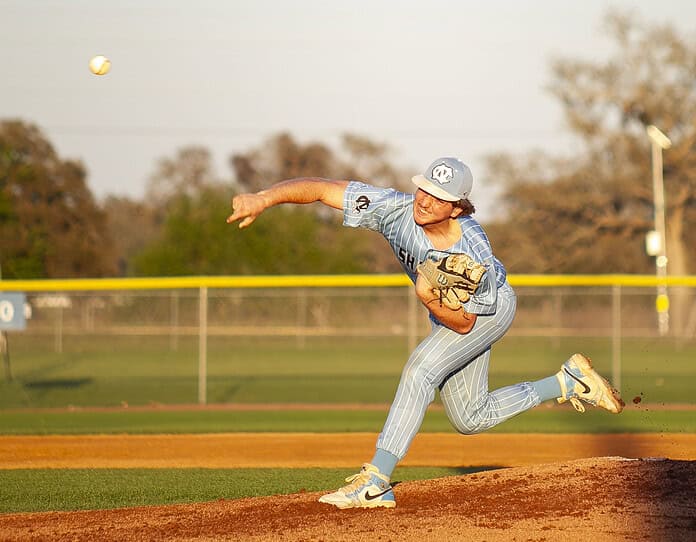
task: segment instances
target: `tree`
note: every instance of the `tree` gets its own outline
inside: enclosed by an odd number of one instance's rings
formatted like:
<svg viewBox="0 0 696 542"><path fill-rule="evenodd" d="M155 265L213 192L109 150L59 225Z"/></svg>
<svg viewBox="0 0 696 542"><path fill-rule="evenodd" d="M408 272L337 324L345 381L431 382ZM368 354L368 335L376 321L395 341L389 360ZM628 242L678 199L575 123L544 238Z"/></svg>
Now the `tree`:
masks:
<svg viewBox="0 0 696 542"><path fill-rule="evenodd" d="M488 163L489 170L495 172L496 178L506 183L503 199L506 218L504 222L489 224L487 229L498 254L512 273L624 273L649 272L651 263L644 251L644 235L649 227L649 213L618 186L619 181L603 177L600 171L595 169L590 158L586 165L583 159L554 159L543 154L532 153L524 160L502 156L490 157Z"/></svg>
<svg viewBox="0 0 696 542"><path fill-rule="evenodd" d="M307 211L281 207L270 210L250 228L242 232L224 222L229 213L230 190L223 186L210 186L193 195L182 195L172 200L160 236L134 257L133 268L138 275L161 276L249 274L285 274L348 273L364 272L369 264L369 258L357 239L335 234L333 224Z"/></svg>
<svg viewBox="0 0 696 542"><path fill-rule="evenodd" d="M237 183L242 191L258 191L268 186L274 181L306 175L330 177L338 176L340 171L340 165L336 160L331 150L324 144L312 142L306 145L299 144L289 133L281 133L267 140L258 148L243 154L233 154L230 159L230 163L236 175Z"/></svg>
<svg viewBox="0 0 696 542"><path fill-rule="evenodd" d="M696 44L681 37L669 26L647 26L625 14L609 13L605 21L609 35L617 45L615 55L603 62L590 62L574 59L558 59L552 65L551 93L561 101L569 128L582 144L583 150L580 155L564 159L537 152L519 159L503 155L489 157L488 172L504 182L504 203L507 219L490 227L488 231L513 272L651 272L655 263L644 253L645 234L653 228L653 200L649 142L645 128L652 123L671 136L673 147L664 154L664 175L667 209L667 247L670 274L686 274L696 263L694 252L687 249L696 241L696 63Z"/></svg>
<svg viewBox="0 0 696 542"><path fill-rule="evenodd" d="M237 182L243 191L258 191L277 181L302 176L311 176L331 178L364 180L378 186L400 187L407 190L411 189L410 179L413 174L394 167L389 160L390 148L385 144L372 141L366 137L353 134L344 134L341 138L341 148L336 152L323 143L311 142L304 145L298 142L288 133L280 133L266 140L259 148L243 153L232 154L230 163L236 175Z"/></svg>
<svg viewBox="0 0 696 542"><path fill-rule="evenodd" d="M340 227L341 213L318 204L305 206L283 206L269 210L252 227L242 233L225 222L235 190L228 184L218 180L212 171L209 154L201 148L180 150L175 158L160 160L155 184L150 186L148 202L157 200L162 222L161 232L132 259L132 268L136 274L153 275L223 274L350 273L374 271L396 271L396 265L384 248L383 241L372 233ZM230 162L236 174L236 191L257 191L279 180L303 175L342 178L360 178L361 172L385 184L398 174L386 159L387 147L357 136L345 136L345 161L326 145L316 142L301 145L290 134L284 133L273 137L246 153L233 155Z"/></svg>
<svg viewBox="0 0 696 542"><path fill-rule="evenodd" d="M383 187L393 187L406 192L414 191L410 178L416 173L409 171L405 171L395 167L389 160L390 149L388 145L372 141L366 137L353 134L343 134L342 139L342 147L347 156L342 179L365 179L371 184Z"/></svg>
<svg viewBox="0 0 696 542"><path fill-rule="evenodd" d="M103 203L103 209L106 215L109 234L114 243L114 251L119 275L124 276L133 274L133 258L155 239L161 232L164 215L156 205L151 204L149 200L139 201L126 197L110 195L106 197Z"/></svg>
<svg viewBox="0 0 696 542"><path fill-rule="evenodd" d="M280 180L303 176L310 176L363 181L379 186L401 187L411 191L410 179L413 173L408 173L395 168L389 161L389 148L386 144L374 142L363 136L352 134L344 134L341 139L342 147L336 152L322 143L311 142L304 145L298 142L288 133L281 133L270 138L259 147L242 154L235 154L231 157L230 162L236 174L237 183L240 191L258 191ZM314 206L308 211L324 220L330 220L331 227L323 230L320 241L327 247L341 247L345 250L352 246L355 251L351 265L346 263L343 272L348 272L361 262L357 269L361 271L382 272L399 272L400 268L381 237L365 231L349 231L347 236L340 224L341 215L321 206ZM336 268L330 261L344 257L349 253L337 254L335 250L323 249L325 263L320 268ZM297 208L287 210L291 213L307 213L306 209ZM282 236L285 243L293 234L288 232Z"/></svg>
<svg viewBox="0 0 696 542"><path fill-rule="evenodd" d="M94 200L86 184L86 172L81 163L60 158L46 138L37 127L18 120L6 120L0 122L0 260L3 278L17 279L100 276L112 274L115 268L112 251L112 244L107 232L104 214Z"/></svg>
<svg viewBox="0 0 696 542"><path fill-rule="evenodd" d="M219 182L216 176L209 150L199 146L187 146L178 150L174 158L163 158L159 160L156 170L148 181L146 200L150 205L160 206L172 198L184 195L194 195L210 186Z"/></svg>
<svg viewBox="0 0 696 542"><path fill-rule="evenodd" d="M672 274L686 274L695 262L689 258L687 235L696 218L696 102L696 42L684 39L670 26L647 26L628 16L614 13L607 16L606 23L617 45L617 55L602 65L566 60L557 61L553 66L554 80L551 89L565 106L567 119L572 130L584 139L592 157L598 160L604 177L614 183L616 192L634 208L633 216L643 218L641 234L652 228L652 197L649 141L646 135L646 127L653 124L670 135L674 145L664 156L665 190L667 202L667 246Z"/></svg>

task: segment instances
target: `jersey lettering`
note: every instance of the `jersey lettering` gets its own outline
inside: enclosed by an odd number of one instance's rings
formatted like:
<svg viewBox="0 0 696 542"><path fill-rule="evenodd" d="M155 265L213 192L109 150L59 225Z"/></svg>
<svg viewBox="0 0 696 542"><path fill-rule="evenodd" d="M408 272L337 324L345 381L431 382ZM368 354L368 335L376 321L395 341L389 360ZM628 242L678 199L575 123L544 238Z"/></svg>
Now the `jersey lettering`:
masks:
<svg viewBox="0 0 696 542"><path fill-rule="evenodd" d="M398 257L400 261L412 271L415 269L415 257L407 253L404 249L400 247L398 251Z"/></svg>

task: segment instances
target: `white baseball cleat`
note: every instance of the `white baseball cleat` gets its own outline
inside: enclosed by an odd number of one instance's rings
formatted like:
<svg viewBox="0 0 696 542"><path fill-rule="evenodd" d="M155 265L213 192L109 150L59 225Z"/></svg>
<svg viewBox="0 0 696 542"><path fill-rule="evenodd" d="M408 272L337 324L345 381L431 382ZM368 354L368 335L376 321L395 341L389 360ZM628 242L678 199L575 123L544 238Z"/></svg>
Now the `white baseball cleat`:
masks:
<svg viewBox="0 0 696 542"><path fill-rule="evenodd" d="M618 391L611 386L609 382L599 375L593 368L589 359L582 354L576 353L562 365L556 376L560 383L562 396L556 400L560 403L569 401L577 411L584 412L585 408L581 401L617 414L623 410L624 404Z"/></svg>
<svg viewBox="0 0 696 542"><path fill-rule="evenodd" d="M351 476L346 479L349 484L332 493L326 494L319 498L319 502L334 505L340 509L353 508L368 508L379 507L394 508L396 504L394 495L389 478L380 473L378 469L373 465L365 463L358 474Z"/></svg>

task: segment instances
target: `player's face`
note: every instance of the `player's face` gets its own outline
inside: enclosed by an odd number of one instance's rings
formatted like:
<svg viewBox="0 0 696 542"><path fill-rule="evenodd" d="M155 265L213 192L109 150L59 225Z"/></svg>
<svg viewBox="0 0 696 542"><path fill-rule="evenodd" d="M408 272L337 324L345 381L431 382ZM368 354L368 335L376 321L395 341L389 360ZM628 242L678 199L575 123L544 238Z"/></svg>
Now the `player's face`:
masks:
<svg viewBox="0 0 696 542"><path fill-rule="evenodd" d="M422 226L439 223L455 216L455 207L453 203L435 197L427 193L421 189L418 189L415 194L415 198L413 210L414 219L417 224Z"/></svg>

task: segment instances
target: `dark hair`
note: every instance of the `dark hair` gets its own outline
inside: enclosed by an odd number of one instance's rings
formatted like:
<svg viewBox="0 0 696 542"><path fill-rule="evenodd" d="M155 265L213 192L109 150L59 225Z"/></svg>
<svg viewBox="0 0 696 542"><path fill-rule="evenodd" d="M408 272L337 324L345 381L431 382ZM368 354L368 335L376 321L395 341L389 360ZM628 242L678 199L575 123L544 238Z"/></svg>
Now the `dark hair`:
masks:
<svg viewBox="0 0 696 542"><path fill-rule="evenodd" d="M475 208L472 202L467 198L458 201L454 203L454 206L462 209L462 215L471 215L475 212Z"/></svg>

